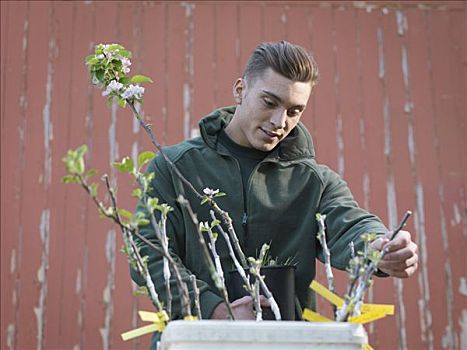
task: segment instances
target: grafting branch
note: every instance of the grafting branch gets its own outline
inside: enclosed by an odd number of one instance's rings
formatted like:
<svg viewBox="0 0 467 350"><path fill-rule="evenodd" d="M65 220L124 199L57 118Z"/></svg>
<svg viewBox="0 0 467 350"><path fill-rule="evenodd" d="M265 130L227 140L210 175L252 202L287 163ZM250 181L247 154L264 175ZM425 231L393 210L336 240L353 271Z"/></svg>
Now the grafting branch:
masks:
<svg viewBox="0 0 467 350"><path fill-rule="evenodd" d="M381 261L388 252L387 243L385 248L381 251L369 251L369 245L371 240L368 236L368 239L364 239L365 243L365 250L363 263L361 263L358 269L358 283L357 285L346 298L344 304L336 313L336 321L347 321L349 315L357 315L359 312L359 307L362 303L365 294L372 283L372 278L377 270L379 262ZM404 226L411 214L411 211L407 211L397 228L389 234L390 241L392 241ZM351 276L351 278L355 278L355 276ZM373 238L376 238L376 234Z"/></svg>
<svg viewBox="0 0 467 350"><path fill-rule="evenodd" d="M222 298L223 298L228 310L229 318L233 320L234 318L231 306L229 300L226 286L225 285L218 274L217 274L215 265L212 260L208 250L206 241L205 240L198 220L196 215L193 211L189 202L183 196L179 196L178 201L187 211L189 215L197 230L198 237L206 264L207 264L210 275L216 286L221 293Z"/></svg>
<svg viewBox="0 0 467 350"><path fill-rule="evenodd" d="M75 176L82 188L88 193L102 215L114 221L120 228L123 234L123 238L128 251L128 258L131 265L136 266L137 270L143 277L147 286L150 298L153 303L160 312L164 309L160 299L143 258L142 258L136 245L132 238L132 234L134 234L130 228L122 222L121 218L118 211L114 192L110 185L107 174L103 178L112 201L112 210L108 210L97 198L95 192L82 175L78 173L74 173L73 176Z"/></svg>
<svg viewBox="0 0 467 350"><path fill-rule="evenodd" d="M316 212L316 219L318 223L319 229L317 235L317 237L322 247L324 257L325 271L329 289L330 291L334 292L334 279L331 265L330 256L330 252L326 241L325 222L326 216Z"/></svg>
<svg viewBox="0 0 467 350"><path fill-rule="evenodd" d="M263 244L258 259L255 259L250 257L249 261L251 265L250 270L250 274L256 279L254 291L256 295L254 299L255 303L258 303L257 308L257 321L262 319L262 313L259 298L259 291L258 287L261 287L264 293L270 304L271 309L275 316L276 320L281 320L281 315L280 310L272 294L267 286L264 281L264 277L260 273L261 268L264 257L269 248L269 244Z"/></svg>
<svg viewBox="0 0 467 350"><path fill-rule="evenodd" d="M192 287L194 295L195 313L199 320L203 319L202 318L201 310L200 305L200 294L199 289L197 285L196 276L194 275L190 275L190 280L192 283Z"/></svg>

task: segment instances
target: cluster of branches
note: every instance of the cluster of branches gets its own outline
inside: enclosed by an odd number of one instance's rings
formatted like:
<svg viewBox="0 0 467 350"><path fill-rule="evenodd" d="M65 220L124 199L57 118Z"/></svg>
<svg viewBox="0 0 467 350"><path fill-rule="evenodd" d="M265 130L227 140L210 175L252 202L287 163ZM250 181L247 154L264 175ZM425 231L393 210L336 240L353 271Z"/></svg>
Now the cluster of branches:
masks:
<svg viewBox="0 0 467 350"><path fill-rule="evenodd" d="M155 174L142 172L146 164L154 158L155 154L151 152L141 152L136 165L131 158L126 157L112 165L119 171L131 174L139 186L132 192L144 205L149 217L140 212L133 214L123 209L118 208L115 190L111 187L107 174L102 177L112 203L108 208L97 197L98 183L90 183L89 179L97 173L93 170L86 171L84 157L88 147L84 145L74 150L69 150L64 160L68 173L62 180L66 183L79 183L90 196L101 214L116 223L122 231L124 245L123 251L128 257L129 263L144 279L149 296L159 311L166 310L170 320L171 315L172 299L170 280L173 273L178 288L180 292L183 316L191 316L191 305L187 285L183 280L178 267L170 253L166 229L167 216L173 208L149 196L148 192ZM152 143L158 152L164 159L177 177L202 203L210 205L212 222L199 222L188 201L181 196L177 200L180 205L186 209L197 229L199 240L203 249L203 256L209 269L210 275L226 304L230 318L234 318L230 305L222 267L215 245L218 233L213 230L219 231L226 242L235 267L244 281L246 289L254 301L257 320L261 319L262 314L259 300L260 288L268 299L277 320L281 319L280 310L270 291L266 285L260 271L265 253L269 247L266 243L262 248L260 259L246 258L242 250L231 219L228 213L219 207L215 199L226 194L206 187L201 194L167 156L155 137L150 125L145 122L135 104L142 102L143 88L134 89L131 83L153 82L150 78L140 75L128 78L131 54L123 46L115 44L107 45L98 44L93 55L89 55L86 60L94 84L105 90L103 94L111 102L115 97L121 107L129 106L140 125L150 137ZM140 254L141 242L162 255L166 293L165 305L159 298L147 264L148 257ZM150 240L139 232L139 227L150 224L156 234L156 240ZM196 276L191 276L195 298L195 306L198 318L201 318L199 303L199 294L196 284ZM131 97L124 98L130 90L135 92ZM208 232L209 244L204 239L204 232ZM155 212L159 212L160 220L156 218ZM252 275L254 282L249 279Z"/></svg>
<svg viewBox="0 0 467 350"><path fill-rule="evenodd" d="M353 317L359 315L365 294L372 284L374 275L378 270L378 265L384 258L388 252L388 248L384 248L380 251L371 249L370 244L379 236L374 233L366 233L360 236L364 244L363 251L359 251L355 254L353 242L350 243L351 259L347 270L349 274L349 281L343 304L339 309L334 308L335 320L339 322L343 322L347 321L349 317ZM330 252L326 242L325 220L327 216L317 213L316 218L319 228L317 236L323 250L326 278L328 283L328 287L331 292L334 292L334 279L331 266L330 257ZM412 213L407 211L397 228L390 232L389 237L389 241L393 240L401 229L404 227L408 219Z"/></svg>

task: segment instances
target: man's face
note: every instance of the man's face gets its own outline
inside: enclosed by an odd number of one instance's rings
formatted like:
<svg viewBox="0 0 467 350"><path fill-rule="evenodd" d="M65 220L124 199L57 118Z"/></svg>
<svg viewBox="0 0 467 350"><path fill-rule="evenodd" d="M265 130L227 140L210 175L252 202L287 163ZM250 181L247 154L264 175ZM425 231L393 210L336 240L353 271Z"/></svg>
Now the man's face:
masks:
<svg viewBox="0 0 467 350"><path fill-rule="evenodd" d="M240 78L234 84L234 95L237 101L237 107L234 117L226 129L227 133L234 142L243 146L263 151L270 151L291 132L298 123L308 101L311 91L311 82L296 82L288 79L269 68L259 76L249 81Z"/></svg>

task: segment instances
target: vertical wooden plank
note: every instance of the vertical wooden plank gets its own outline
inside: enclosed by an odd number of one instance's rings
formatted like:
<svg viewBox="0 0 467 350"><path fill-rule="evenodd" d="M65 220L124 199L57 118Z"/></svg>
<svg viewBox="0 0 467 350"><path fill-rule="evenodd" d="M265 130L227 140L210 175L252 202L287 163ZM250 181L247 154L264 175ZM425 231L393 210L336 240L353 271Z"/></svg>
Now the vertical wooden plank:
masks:
<svg viewBox="0 0 467 350"><path fill-rule="evenodd" d="M392 12L381 14L380 27L378 28L379 72L383 93L383 103L382 107L383 111L384 129L384 153L386 162L387 176L386 182L387 194L388 225L390 229L397 226L398 214L397 204L399 200L406 205L408 205L404 197L401 201L399 188L396 185L395 173L397 168L397 174L402 179L405 175L403 165L398 165L398 158L402 156L401 142L399 142L400 135L404 132L403 125L399 125L402 112L399 106L402 99L400 92L401 81L397 79L400 71L400 67L394 57L388 53L398 49L396 39L397 32L395 26L395 17ZM399 349L407 349L407 334L406 313L403 295L403 286L401 280L394 280L394 284L396 291L397 322L398 336L385 341L393 341L392 346L396 346L394 340L398 340Z"/></svg>
<svg viewBox="0 0 467 350"><path fill-rule="evenodd" d="M336 106L337 102L335 98L334 84L335 70L332 59L333 55L332 42L332 10L319 7L314 9L312 14L314 31L321 34L313 37L313 42L315 57L319 68L320 76L320 81L316 88L314 102L316 118L313 135L318 162L327 164L332 169L337 170L337 149L335 140L336 130Z"/></svg>
<svg viewBox="0 0 467 350"><path fill-rule="evenodd" d="M27 174L33 175L22 180L24 185L20 205L24 208L21 213L22 232L24 244L20 255L25 264L21 263L21 287L18 297L21 302L19 306L19 315L18 324L22 325L17 334L18 343L15 345L19 348L35 347L43 348L46 323L46 301L48 281L47 277L50 231L50 209L46 194L51 181L50 152L46 157L45 150L50 150L51 132L50 109L52 68L49 64L49 45L54 47L54 41L50 37L50 21L52 14L49 4L30 3L30 11L36 15L30 17L28 59L30 63L28 75L28 93L26 97L28 101L26 113L27 123L27 129L24 134L24 169L18 176L23 177Z"/></svg>
<svg viewBox="0 0 467 350"><path fill-rule="evenodd" d="M86 223L87 227L85 270L86 268L85 283L84 329L86 336L84 347L97 347L105 349L110 349L112 332L111 325L111 319L113 311L113 284L115 248L113 238L115 234L114 227L109 223L100 219L96 213L96 208L90 199L85 197L88 214ZM95 87L89 91L92 95L91 105L89 111L90 118L87 122L88 129L88 141L91 145L89 157L89 165L98 169L100 175L104 173L110 174L109 163L119 157L118 142L115 138L115 133L118 128L117 118L118 110L116 106L108 107L102 101L101 91ZM88 5L95 16L95 26L93 36L93 44L89 51L93 50L96 43L119 43L118 32L119 27L118 20L118 6L112 6L108 3L89 3ZM102 199L106 198L103 182L99 181L101 188L99 192ZM104 17L98 15L105 12Z"/></svg>
<svg viewBox="0 0 467 350"><path fill-rule="evenodd" d="M234 3L227 2L225 3L215 3L216 9L216 27L219 31L222 27L222 35L216 35L216 80L218 81L216 99L219 106L233 105L232 87L235 80L240 74L238 66L239 52L237 32L238 34L237 23L237 5Z"/></svg>
<svg viewBox="0 0 467 350"><path fill-rule="evenodd" d="M439 208L441 221L441 230L445 259L452 259L452 274L446 273L445 281L447 285L451 279L454 290L450 298L448 289L447 297L449 301L447 307L447 313L452 312L454 328L450 337L448 329L446 337L454 340L454 344L462 349L463 336L465 329L465 310L462 306L462 298L465 298L465 288L461 288L463 275L465 277L465 263L454 263L465 261L465 231L462 227L462 220L459 213L465 209L463 197L465 189L465 185L460 174L465 173L465 108L459 113L458 107L455 96L461 92L465 92L465 83L459 81L462 75L459 70L461 59L457 50L453 50L456 44L465 48L465 42L461 40L457 43L451 43L445 39L454 33L460 40L460 26L452 24L454 17L459 24L462 14L454 12L429 12L427 16L427 29L430 34L430 39L427 44L432 92L432 113L433 127L435 131L435 148L438 171L438 192L440 204Z"/></svg>
<svg viewBox="0 0 467 350"><path fill-rule="evenodd" d="M194 60L192 89L193 109L192 122L191 127L194 135L199 133L198 123L201 118L212 111L214 108L212 99L213 97L212 91L215 79L213 67L214 62L212 61L214 50L214 42L215 24L212 17L213 13L213 5L201 3L195 5L194 14L194 29L193 62Z"/></svg>
<svg viewBox="0 0 467 350"><path fill-rule="evenodd" d="M68 255L66 244L68 236L62 234L64 211L62 191L52 190L61 186L61 177L63 173L62 159L68 135L66 123L68 118L70 99L70 88L73 82L70 78L72 68L73 41L71 37L72 32L72 17L73 7L57 3L50 9L49 20L49 41L47 69L48 71L46 100L49 105L47 109L51 132L49 149L45 154L50 154L50 158L52 172L50 185L51 189L46 195L46 199L50 206L51 210L50 214L52 219L50 226L49 252L47 277L49 281L60 281L60 283L47 283L46 312L44 336L44 348L58 348L61 340L62 324L68 320L60 314L63 307L64 296L63 292L63 277L65 267L74 270L72 254ZM71 302L67 307L73 309Z"/></svg>
<svg viewBox="0 0 467 350"><path fill-rule="evenodd" d="M1 305L2 314L1 321L1 329L2 333L1 348L13 349L17 347L19 326L19 314L22 267L23 239L24 231L21 222L22 209L23 179L20 175L24 167L24 146L27 121L26 117L28 81L27 73L28 61L29 27L29 7L27 3L21 3L1 2L2 45L1 62L2 66L1 153L2 162L1 173L1 229L2 233L1 238L1 268L2 282ZM12 13L15 13L15 21L10 21ZM8 202L8 206L3 204Z"/></svg>

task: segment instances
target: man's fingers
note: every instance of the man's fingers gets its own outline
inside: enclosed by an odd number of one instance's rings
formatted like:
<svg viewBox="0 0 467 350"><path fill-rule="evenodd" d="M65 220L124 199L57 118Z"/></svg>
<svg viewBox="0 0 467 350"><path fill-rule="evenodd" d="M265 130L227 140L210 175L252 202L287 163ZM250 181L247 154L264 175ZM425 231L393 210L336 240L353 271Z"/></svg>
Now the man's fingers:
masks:
<svg viewBox="0 0 467 350"><path fill-rule="evenodd" d="M268 299L263 295L260 295L260 303L261 307L270 307L270 303Z"/></svg>
<svg viewBox="0 0 467 350"><path fill-rule="evenodd" d="M380 262L378 266L379 269L387 269L395 271L402 271L418 263L418 257L417 255L413 255L405 259L395 260L387 260L385 259Z"/></svg>
<svg viewBox="0 0 467 350"><path fill-rule="evenodd" d="M405 231L400 231L393 240L389 241L388 243L384 245L384 249L385 249L389 252L391 252L399 250L408 246L411 242L411 237L409 232Z"/></svg>
<svg viewBox="0 0 467 350"><path fill-rule="evenodd" d="M245 305L249 304L253 305L253 300L251 296L244 296L244 297L234 300L231 304L232 307L243 305Z"/></svg>

